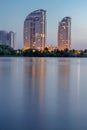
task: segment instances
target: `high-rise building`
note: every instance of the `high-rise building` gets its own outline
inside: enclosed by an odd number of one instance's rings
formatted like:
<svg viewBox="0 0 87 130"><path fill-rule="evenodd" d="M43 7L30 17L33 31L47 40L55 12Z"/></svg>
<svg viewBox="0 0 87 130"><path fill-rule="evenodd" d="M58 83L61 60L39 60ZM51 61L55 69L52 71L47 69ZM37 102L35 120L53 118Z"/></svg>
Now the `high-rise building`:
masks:
<svg viewBox="0 0 87 130"><path fill-rule="evenodd" d="M71 47L71 18L69 17L64 17L61 21L60 23L59 21L58 34L58 49L60 50L69 49L70 51Z"/></svg>
<svg viewBox="0 0 87 130"><path fill-rule="evenodd" d="M16 40L15 36L16 34L14 32L10 31L8 35L9 35L9 46L10 46L15 49L16 47L15 48L16 41L14 40Z"/></svg>
<svg viewBox="0 0 87 130"><path fill-rule="evenodd" d="M15 44L15 33L11 31L9 33L5 31L0 31L0 45L7 45L13 48L14 48Z"/></svg>
<svg viewBox="0 0 87 130"><path fill-rule="evenodd" d="M30 49L28 48L43 50L45 48L46 42L46 11L42 9L38 9L40 10L37 10L29 14L26 18L24 22L24 49Z"/></svg>
<svg viewBox="0 0 87 130"><path fill-rule="evenodd" d="M4 31L0 31L0 45L8 45L9 42L8 37L8 32Z"/></svg>

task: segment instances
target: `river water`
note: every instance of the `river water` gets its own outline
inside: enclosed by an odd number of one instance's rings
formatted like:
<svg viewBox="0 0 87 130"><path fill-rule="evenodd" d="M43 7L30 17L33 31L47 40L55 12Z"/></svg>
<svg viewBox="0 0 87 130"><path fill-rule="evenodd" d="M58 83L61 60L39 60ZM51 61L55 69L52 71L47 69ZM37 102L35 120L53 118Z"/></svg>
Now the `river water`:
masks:
<svg viewBox="0 0 87 130"><path fill-rule="evenodd" d="M85 58L0 58L0 130L83 130L87 129L87 59Z"/></svg>

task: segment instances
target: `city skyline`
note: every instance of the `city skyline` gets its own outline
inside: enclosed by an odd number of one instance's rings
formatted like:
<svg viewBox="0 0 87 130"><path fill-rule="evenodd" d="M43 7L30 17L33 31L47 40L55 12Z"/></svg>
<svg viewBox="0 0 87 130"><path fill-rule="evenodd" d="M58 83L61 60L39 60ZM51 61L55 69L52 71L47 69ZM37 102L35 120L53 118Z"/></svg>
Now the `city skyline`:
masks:
<svg viewBox="0 0 87 130"><path fill-rule="evenodd" d="M36 10L30 13L26 18L24 22L24 31L23 29L24 33L23 31L24 35L24 47L22 48L27 49L31 48L33 49L44 50L44 49L46 45L46 11L42 9L38 9L40 10Z"/></svg>
<svg viewBox="0 0 87 130"><path fill-rule="evenodd" d="M72 46L71 48L71 18L69 17L65 17L59 22L58 29L58 49L61 50L65 50L67 48L69 50L71 50Z"/></svg>
<svg viewBox="0 0 87 130"><path fill-rule="evenodd" d="M14 49L18 49L16 47L16 34L12 31L10 31L8 32L4 30L0 30L0 45L7 45Z"/></svg>
<svg viewBox="0 0 87 130"><path fill-rule="evenodd" d="M7 0L1 0L0 9L0 30L12 30L17 33L17 38L18 48L24 47L23 46L23 24L24 20L27 15L28 14L34 10L36 10L42 8L46 10L47 12L47 45L53 45L57 46L57 33L58 23L62 18L66 16L70 16L72 19L72 48L77 49L83 49L87 48L87 26L86 24L87 18L86 14L87 8L86 9L87 1L85 0L84 1L84 2L81 0L66 0L66 3L65 0L51 0L50 3L45 0L39 1L41 0L29 0L19 1L15 0L15 1L10 0L6 1Z"/></svg>

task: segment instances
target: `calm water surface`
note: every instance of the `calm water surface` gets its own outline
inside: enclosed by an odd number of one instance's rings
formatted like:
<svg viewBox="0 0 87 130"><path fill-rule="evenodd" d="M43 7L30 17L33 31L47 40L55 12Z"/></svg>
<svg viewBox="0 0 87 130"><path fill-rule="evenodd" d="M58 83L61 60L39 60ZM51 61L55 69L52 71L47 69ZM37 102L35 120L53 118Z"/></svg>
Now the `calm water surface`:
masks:
<svg viewBox="0 0 87 130"><path fill-rule="evenodd" d="M30 58L0 58L0 130L87 130L87 59L85 58Z"/></svg>

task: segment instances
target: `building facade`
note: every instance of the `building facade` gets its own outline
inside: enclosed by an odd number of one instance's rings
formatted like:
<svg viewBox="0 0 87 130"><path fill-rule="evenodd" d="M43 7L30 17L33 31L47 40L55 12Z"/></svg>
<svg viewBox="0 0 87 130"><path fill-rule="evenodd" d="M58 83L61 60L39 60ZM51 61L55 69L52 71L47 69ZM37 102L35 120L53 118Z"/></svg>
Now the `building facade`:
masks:
<svg viewBox="0 0 87 130"><path fill-rule="evenodd" d="M46 42L46 11L42 9L38 9L40 10L37 10L29 14L26 18L24 22L24 49L29 49L29 48L33 49L37 49L42 50L45 48Z"/></svg>
<svg viewBox="0 0 87 130"><path fill-rule="evenodd" d="M61 21L60 23L59 21L58 34L58 49L60 50L69 49L70 51L71 47L71 18L69 17L64 17Z"/></svg>
<svg viewBox="0 0 87 130"><path fill-rule="evenodd" d="M11 31L8 33L9 37L9 46L15 49L16 49L16 33L15 33Z"/></svg>
<svg viewBox="0 0 87 130"><path fill-rule="evenodd" d="M8 45L9 43L9 39L8 32L4 31L0 31L0 45Z"/></svg>
<svg viewBox="0 0 87 130"><path fill-rule="evenodd" d="M4 31L0 31L0 45L7 45L13 48L14 48L15 44L15 33L11 31L9 32Z"/></svg>

